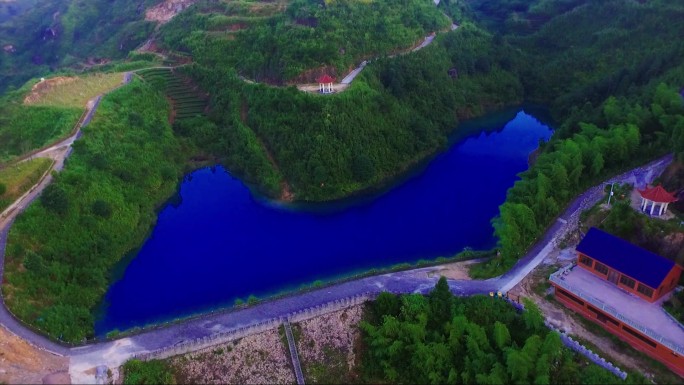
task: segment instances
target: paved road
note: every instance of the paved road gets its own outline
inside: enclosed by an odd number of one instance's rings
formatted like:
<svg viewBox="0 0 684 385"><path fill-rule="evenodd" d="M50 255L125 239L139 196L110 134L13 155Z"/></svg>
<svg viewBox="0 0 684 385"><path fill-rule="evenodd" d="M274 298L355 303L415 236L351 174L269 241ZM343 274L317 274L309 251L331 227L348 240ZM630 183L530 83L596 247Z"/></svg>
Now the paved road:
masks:
<svg viewBox="0 0 684 385"><path fill-rule="evenodd" d="M38 183L0 214L0 283L4 272L4 259L7 237L12 224L17 216L37 198L41 193L52 181L51 171L59 171L63 169L66 158L70 155L73 142L81 137L81 129L89 124L95 113L101 99L100 95L86 104L87 112L84 118L73 135L46 149L36 153L31 157L49 157L55 161L52 167ZM4 303L4 299L0 294L0 324L13 333L19 336L36 347L61 355L69 355L70 349L57 344L23 326L9 311ZM122 86L131 81L131 73L124 73Z"/></svg>
<svg viewBox="0 0 684 385"><path fill-rule="evenodd" d="M360 74L370 61L363 61L358 67L353 70L343 78L340 84L350 84L354 80L356 76ZM398 55L405 54L411 52L415 52L428 46L435 40L436 34L432 33L424 38L424 40L422 43L406 52L401 53L388 56L389 57L394 57ZM451 30L454 30L459 27L454 28L455 24L452 24Z"/></svg>
<svg viewBox="0 0 684 385"><path fill-rule="evenodd" d="M669 154L641 167L625 172L589 189L572 201L568 207L522 259L521 258L511 270L499 278L501 285L499 290L505 293L518 283L544 259L562 237L570 230L576 228L580 213L598 203L604 196L604 185L612 183L629 183L638 187L642 187L651 182L674 160L673 154Z"/></svg>
<svg viewBox="0 0 684 385"><path fill-rule="evenodd" d="M411 52L415 52L426 47L427 46L432 43L436 36L436 34L434 33L425 37L423 42L419 45L411 50Z"/></svg>
<svg viewBox="0 0 684 385"><path fill-rule="evenodd" d="M176 345L183 342L205 337L282 317L287 314L365 293L377 294L383 291L398 293L428 293L434 286L438 278L436 274L429 274L438 268L436 266L364 278L316 290L266 302L241 310L218 312L111 342L100 343L70 350L72 380L79 382L93 381L84 371L99 365L117 367L133 355ZM603 183L590 189L575 199L545 234L513 268L503 276L487 280L449 280L449 287L454 294L464 296L501 291L505 293L518 283L551 252L560 238L576 225L580 212L603 199ZM654 179L674 158L669 155L653 162L610 179L605 183L626 182L641 185Z"/></svg>
<svg viewBox="0 0 684 385"><path fill-rule="evenodd" d="M102 364L115 368L133 355L175 345L185 341L207 336L269 320L304 309L365 293L375 294L385 291L400 293L428 293L434 286L438 277L428 274L438 268L431 267L364 278L305 293L297 294L238 310L218 312L161 328L150 330L134 336L104 343L98 343L70 349L56 344L20 324L7 310L4 303L0 303L0 324L37 347L62 355L71 357L70 374L75 382L94 382L91 369ZM522 259L505 275L490 280L450 281L449 286L455 295L485 294L496 291L506 292L521 280L548 255L562 235L576 224L580 212L598 202L603 196L603 183L590 189L578 197ZM674 158L669 155L654 162L610 179L605 183L620 182L629 182L640 186L654 179ZM51 181L53 177L49 175L21 199L18 208L0 221L0 281L4 264L3 258L8 231L16 215L32 202ZM55 170L61 170L65 160L71 151L71 145L80 135L80 127L75 135L45 151L52 153L62 151L64 155L56 157ZM81 127L87 125L98 107L99 99L94 102ZM131 75L127 74L124 81L130 81Z"/></svg>
<svg viewBox="0 0 684 385"><path fill-rule="evenodd" d="M263 303L244 309L214 313L162 328L150 330L134 336L110 342L100 343L69 349L57 345L23 327L8 314L4 306L0 306L0 320L6 327L35 345L59 354L71 356L71 374L75 382L90 382L94 379L84 372L99 365L118 366L133 355L175 345L185 341L203 337L273 319L291 313L364 293L376 294L385 291L400 293L427 293L434 287L437 278L428 275L437 268L431 267L369 277ZM598 202L603 196L602 184L588 190L572 202L568 208L524 258L519 261L512 270L500 277L488 280L450 281L449 285L454 294L463 295L485 294L498 291L506 292L521 280L549 254L555 243L574 222L581 210ZM642 184L656 177L671 160L673 156L667 156L649 164L611 179L605 183L628 182ZM7 228L0 235L0 251L4 244Z"/></svg>
<svg viewBox="0 0 684 385"><path fill-rule="evenodd" d="M350 84L359 73L365 68L368 63L367 61L363 61L359 66L342 79L341 84Z"/></svg>

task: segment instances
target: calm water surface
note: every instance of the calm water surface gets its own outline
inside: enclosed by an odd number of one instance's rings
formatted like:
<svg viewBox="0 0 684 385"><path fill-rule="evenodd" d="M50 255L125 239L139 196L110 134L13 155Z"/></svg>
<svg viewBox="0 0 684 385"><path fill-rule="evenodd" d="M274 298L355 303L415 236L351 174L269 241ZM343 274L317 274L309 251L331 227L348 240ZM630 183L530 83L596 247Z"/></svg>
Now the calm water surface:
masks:
<svg viewBox="0 0 684 385"><path fill-rule="evenodd" d="M449 150L437 156L419 173L379 196L350 204L323 204L296 208L274 204L255 197L245 185L221 167L200 169L188 175L180 187L181 204L168 205L160 212L158 222L150 237L106 295L106 303L96 325L99 334L171 319L233 304L236 298L246 298L250 295L264 296L299 287L303 284L333 278L376 267L452 255L466 248L485 249L495 245L490 219L497 215L499 206L520 172L527 168L527 157L537 146L540 139L549 139L552 130L532 117L520 111L511 121L458 140Z"/></svg>

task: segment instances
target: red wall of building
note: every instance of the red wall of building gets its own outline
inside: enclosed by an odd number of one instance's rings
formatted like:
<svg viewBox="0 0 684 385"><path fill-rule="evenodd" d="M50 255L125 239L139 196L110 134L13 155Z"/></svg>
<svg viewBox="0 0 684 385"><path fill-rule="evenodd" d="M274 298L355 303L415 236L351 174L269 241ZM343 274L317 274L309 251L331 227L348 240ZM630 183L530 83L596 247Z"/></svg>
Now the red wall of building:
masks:
<svg viewBox="0 0 684 385"><path fill-rule="evenodd" d="M668 274L661 285L662 291L661 293L660 288L653 288L653 294L651 298L642 293L638 292L637 288L640 281L628 276L636 282L634 289L621 283L619 279L620 275L625 275L610 266L603 264L610 270L616 271L618 274L617 286L624 290L633 294L649 302L653 302L665 295L676 287L680 276L682 272L682 268L678 265L675 265L672 270ZM604 280L608 280L608 274L605 275L595 270L596 263L597 261L592 258L581 253L578 253L577 265L594 274ZM594 261L592 267L583 264L579 261L581 256L588 257ZM669 285L673 278L675 278L673 285ZM645 286L649 287L651 286L641 283Z"/></svg>
<svg viewBox="0 0 684 385"><path fill-rule="evenodd" d="M666 276L661 285L662 289L662 293L659 288L656 292L656 299L661 297L665 295L674 289L677 285L679 280L682 273L682 267L676 264L667 276Z"/></svg>
<svg viewBox="0 0 684 385"><path fill-rule="evenodd" d="M572 295L573 294L564 289L553 284L556 291L556 299L567 307L579 313L586 318L593 321L632 346L664 364L674 372L680 376L684 377L684 357L673 352L672 350L644 335L637 330L630 327L580 298L574 295L576 299L582 301L583 305L578 303L562 294L561 290ZM633 330L656 346L655 347L632 335L622 328L627 327ZM597 311L595 312L589 309L589 305ZM599 320L600 316L604 321Z"/></svg>

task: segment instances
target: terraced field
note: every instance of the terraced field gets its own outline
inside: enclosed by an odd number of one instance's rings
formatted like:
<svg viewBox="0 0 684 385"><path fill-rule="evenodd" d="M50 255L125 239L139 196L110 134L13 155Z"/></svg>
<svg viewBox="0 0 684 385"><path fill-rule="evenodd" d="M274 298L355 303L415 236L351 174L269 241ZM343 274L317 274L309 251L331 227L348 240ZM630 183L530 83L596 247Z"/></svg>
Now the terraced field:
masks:
<svg viewBox="0 0 684 385"><path fill-rule="evenodd" d="M155 68L138 71L138 75L142 77L144 81L161 90L171 99L173 106L173 121L190 118L204 114L207 107L207 98L202 93L197 86L184 76L169 68Z"/></svg>

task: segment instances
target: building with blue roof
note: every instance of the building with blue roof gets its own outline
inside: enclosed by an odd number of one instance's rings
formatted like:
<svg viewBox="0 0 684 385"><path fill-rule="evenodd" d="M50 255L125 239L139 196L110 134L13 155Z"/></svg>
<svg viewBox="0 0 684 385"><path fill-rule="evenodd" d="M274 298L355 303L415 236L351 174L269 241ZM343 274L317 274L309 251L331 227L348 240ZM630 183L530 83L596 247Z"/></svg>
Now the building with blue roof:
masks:
<svg viewBox="0 0 684 385"><path fill-rule="evenodd" d="M616 285L620 288L641 297L650 302L657 300L671 291L676 287L683 269L673 261L634 245L620 238L595 228L591 228L576 248L578 255L578 265L598 276Z"/></svg>
<svg viewBox="0 0 684 385"><path fill-rule="evenodd" d="M560 270L549 277L556 299L565 306L600 326L638 350L659 361L684 378L684 325L665 312L662 306L677 285L684 268L670 260L631 244L622 239L595 228L591 228L576 248L578 255L577 264Z"/></svg>

